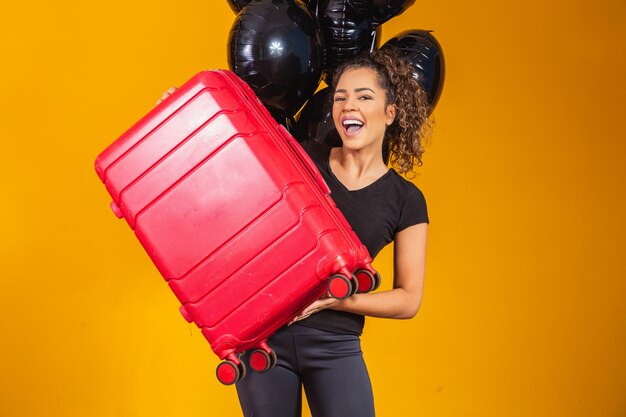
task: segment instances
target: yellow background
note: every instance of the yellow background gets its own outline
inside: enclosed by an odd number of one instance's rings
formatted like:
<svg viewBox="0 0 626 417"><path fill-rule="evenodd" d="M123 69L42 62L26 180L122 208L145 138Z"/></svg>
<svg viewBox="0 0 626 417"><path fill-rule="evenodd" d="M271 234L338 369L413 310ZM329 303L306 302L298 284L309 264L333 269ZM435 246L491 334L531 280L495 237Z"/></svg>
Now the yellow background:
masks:
<svg viewBox="0 0 626 417"><path fill-rule="evenodd" d="M406 29L433 29L444 50L447 68L444 92L436 111L436 129L417 183L427 196L431 218L425 299L419 315L411 321L369 320L362 342L375 388L378 416L481 417L622 417L626 416L626 281L626 85L626 4L623 0L502 2L493 0L451 1L418 1L405 14L383 25L383 41ZM0 16L1 95L0 208L1 227L0 352L0 416L240 416L234 388L221 386L213 376L217 359L199 332L179 317L176 300L125 223L116 219L108 207L109 198L93 169L94 157L148 110L170 85L179 85L201 69L225 68L227 36L235 17L224 1L68 1L3 4ZM389 250L376 261L389 286Z"/></svg>

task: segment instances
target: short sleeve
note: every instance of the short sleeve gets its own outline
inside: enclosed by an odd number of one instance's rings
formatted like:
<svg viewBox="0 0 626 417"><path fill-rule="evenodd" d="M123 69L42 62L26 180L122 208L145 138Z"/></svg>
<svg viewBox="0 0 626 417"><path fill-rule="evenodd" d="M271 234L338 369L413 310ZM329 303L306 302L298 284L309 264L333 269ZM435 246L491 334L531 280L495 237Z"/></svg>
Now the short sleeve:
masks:
<svg viewBox="0 0 626 417"><path fill-rule="evenodd" d="M407 190L405 197L402 202L398 224L396 228L395 233L399 232L411 226L422 223L429 223L426 201L423 194L415 185L411 183Z"/></svg>

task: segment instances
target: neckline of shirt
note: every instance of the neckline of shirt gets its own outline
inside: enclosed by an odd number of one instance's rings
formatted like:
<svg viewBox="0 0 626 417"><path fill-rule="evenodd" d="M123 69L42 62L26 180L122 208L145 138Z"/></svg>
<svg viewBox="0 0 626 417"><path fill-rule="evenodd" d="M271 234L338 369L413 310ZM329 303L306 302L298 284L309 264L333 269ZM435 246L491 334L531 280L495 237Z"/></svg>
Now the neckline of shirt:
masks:
<svg viewBox="0 0 626 417"><path fill-rule="evenodd" d="M350 193L357 193L372 190L379 187L383 183L395 172L393 169L389 169L386 173L370 184L358 189L352 190L345 186L335 175L330 165L330 155L332 147L327 147L327 151L326 155L324 159L324 164L327 171L332 180L344 190Z"/></svg>

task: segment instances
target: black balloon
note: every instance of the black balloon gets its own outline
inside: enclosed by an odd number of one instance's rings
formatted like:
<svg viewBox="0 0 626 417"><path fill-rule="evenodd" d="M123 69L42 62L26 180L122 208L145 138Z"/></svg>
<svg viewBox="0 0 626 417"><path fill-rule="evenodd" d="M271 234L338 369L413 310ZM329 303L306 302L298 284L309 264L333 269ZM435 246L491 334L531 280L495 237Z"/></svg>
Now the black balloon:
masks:
<svg viewBox="0 0 626 417"><path fill-rule="evenodd" d="M371 19L372 24L376 27L396 16L400 14L414 4L415 0L346 0L351 7L364 17Z"/></svg>
<svg viewBox="0 0 626 417"><path fill-rule="evenodd" d="M279 111L270 107L269 111L272 116L278 123L283 125L289 132L293 132L295 128L296 124L294 117L286 115L283 111Z"/></svg>
<svg viewBox="0 0 626 417"><path fill-rule="evenodd" d="M311 140L326 144L334 147L342 144L341 139L334 125L332 114L332 100L333 89L326 87L318 92L306 103L301 112L297 121L295 129L292 133L296 139L300 142Z"/></svg>
<svg viewBox="0 0 626 417"><path fill-rule="evenodd" d="M248 5L255 0L227 0L227 2L231 8L236 14L238 13L244 8Z"/></svg>
<svg viewBox="0 0 626 417"><path fill-rule="evenodd" d="M445 70L444 58L441 47L437 40L432 36L431 31L423 30L411 30L399 34L385 43L380 50L386 50L394 53L409 62L415 70L413 76L421 85L425 90L429 99L431 110L435 107L439 99L443 87Z"/></svg>
<svg viewBox="0 0 626 417"><path fill-rule="evenodd" d="M322 28L325 50L325 82L330 85L332 80L332 74L339 65L362 52L378 48L381 32L372 26L371 20L359 14L343 0L314 0L309 3L310 10L316 11Z"/></svg>
<svg viewBox="0 0 626 417"><path fill-rule="evenodd" d="M298 0L257 0L252 2L239 13L230 31L228 61L231 70L248 83L263 103L273 114L280 112L288 117L293 116L314 92L319 84L323 68L323 48L320 28L316 18L312 15L304 4Z"/></svg>

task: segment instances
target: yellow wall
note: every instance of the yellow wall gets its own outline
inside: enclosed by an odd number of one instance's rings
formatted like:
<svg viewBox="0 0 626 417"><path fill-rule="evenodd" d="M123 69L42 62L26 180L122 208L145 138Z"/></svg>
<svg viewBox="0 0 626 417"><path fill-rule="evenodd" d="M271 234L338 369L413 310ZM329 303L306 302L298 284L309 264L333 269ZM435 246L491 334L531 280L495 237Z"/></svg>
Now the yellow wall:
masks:
<svg viewBox="0 0 626 417"><path fill-rule="evenodd" d="M426 194L432 218L425 299L418 317L410 321L369 320L363 344L375 388L378 416L493 417L622 417L626 415L626 131L624 124L626 89L626 4L623 0L506 2L480 1L421 1L382 28L386 39L405 29L433 29L444 50L447 64L446 85L436 112L436 131L417 182ZM2 287L0 291L0 416L224 416L239 416L234 387L222 387L213 375L217 361L203 337L177 314L177 302L123 221L118 221L107 207L109 199L93 170L93 160L100 151L154 105L163 90L179 84L201 69L226 67L226 40L234 15L223 1L87 1L5 3L0 14L1 104L0 196ZM376 263L389 276L388 250Z"/></svg>

